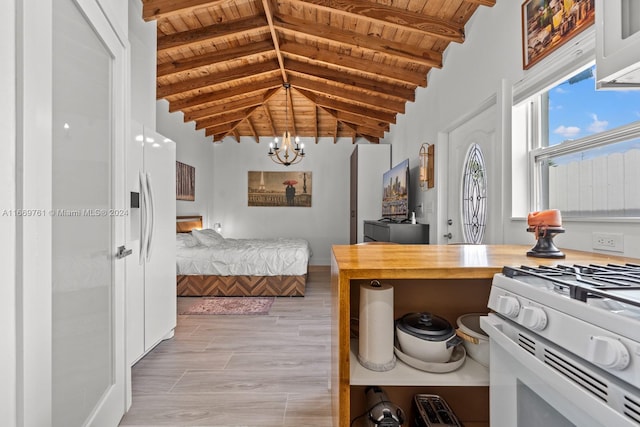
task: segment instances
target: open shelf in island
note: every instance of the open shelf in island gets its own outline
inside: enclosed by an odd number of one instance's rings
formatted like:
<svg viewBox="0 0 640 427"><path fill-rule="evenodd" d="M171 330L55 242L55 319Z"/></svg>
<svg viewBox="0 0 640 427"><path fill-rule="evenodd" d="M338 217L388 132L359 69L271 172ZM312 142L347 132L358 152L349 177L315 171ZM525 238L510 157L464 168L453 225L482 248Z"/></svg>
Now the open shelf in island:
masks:
<svg viewBox="0 0 640 427"><path fill-rule="evenodd" d="M370 385L387 386L416 386L420 387L429 386L489 386L489 370L468 356L461 367L454 371L446 373L433 373L419 370L408 365L398 359L394 368L384 372L378 372L367 369L359 363L357 358L358 348L358 340L352 338L350 356L350 384L354 386L366 386Z"/></svg>

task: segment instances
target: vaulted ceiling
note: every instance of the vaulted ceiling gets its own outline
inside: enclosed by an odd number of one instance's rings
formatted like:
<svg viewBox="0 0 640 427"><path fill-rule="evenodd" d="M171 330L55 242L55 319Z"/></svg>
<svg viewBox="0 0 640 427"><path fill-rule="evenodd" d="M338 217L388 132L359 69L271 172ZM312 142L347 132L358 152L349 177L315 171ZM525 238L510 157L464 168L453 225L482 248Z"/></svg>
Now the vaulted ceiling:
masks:
<svg viewBox="0 0 640 427"><path fill-rule="evenodd" d="M169 111L183 111L185 122L192 121L216 142L228 136L239 142L241 136L251 137L258 143L260 137L272 138L288 130L295 136L319 138L323 137L356 139L362 137L377 143L395 122L398 113L404 113L406 102L414 102L416 87L426 87L429 70L443 67L443 53L450 42L463 43L465 39L464 26L479 6L493 6L496 0L143 0L143 19L157 22L157 98L169 100ZM284 90L284 83L289 83L290 90Z"/></svg>

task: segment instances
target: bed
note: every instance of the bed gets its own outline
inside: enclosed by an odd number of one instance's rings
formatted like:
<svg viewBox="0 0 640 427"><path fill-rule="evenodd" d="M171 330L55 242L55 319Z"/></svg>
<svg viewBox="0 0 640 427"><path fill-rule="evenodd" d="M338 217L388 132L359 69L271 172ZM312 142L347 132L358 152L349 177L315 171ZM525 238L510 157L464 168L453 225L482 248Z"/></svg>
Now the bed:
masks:
<svg viewBox="0 0 640 427"><path fill-rule="evenodd" d="M213 230L202 228L202 216L179 216L176 223L176 236L177 296L304 296L307 278L308 264L311 252L308 242L303 239L280 238L272 239L226 239Z"/></svg>

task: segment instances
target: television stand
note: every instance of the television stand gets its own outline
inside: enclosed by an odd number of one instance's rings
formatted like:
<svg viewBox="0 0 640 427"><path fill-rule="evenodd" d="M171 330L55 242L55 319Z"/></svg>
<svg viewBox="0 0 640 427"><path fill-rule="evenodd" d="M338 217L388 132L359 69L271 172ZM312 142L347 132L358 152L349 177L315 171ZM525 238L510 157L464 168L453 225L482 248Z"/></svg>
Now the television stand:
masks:
<svg viewBox="0 0 640 427"><path fill-rule="evenodd" d="M364 242L390 242L404 244L429 244L429 224L417 224L394 222L379 220L364 220Z"/></svg>

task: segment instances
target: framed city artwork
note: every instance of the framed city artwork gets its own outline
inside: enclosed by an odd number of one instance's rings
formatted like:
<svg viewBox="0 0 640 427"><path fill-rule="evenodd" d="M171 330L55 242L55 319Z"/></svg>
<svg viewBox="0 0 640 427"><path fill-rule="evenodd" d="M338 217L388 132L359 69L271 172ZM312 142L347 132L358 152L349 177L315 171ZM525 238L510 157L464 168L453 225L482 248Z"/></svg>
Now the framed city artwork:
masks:
<svg viewBox="0 0 640 427"><path fill-rule="evenodd" d="M293 207L311 207L312 191L312 173L307 171L287 172L261 171L248 171L248 206Z"/></svg>
<svg viewBox="0 0 640 427"><path fill-rule="evenodd" d="M595 0L525 0L522 7L523 68L527 69L534 65L582 31L594 23L595 11L594 4Z"/></svg>

